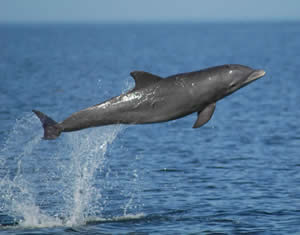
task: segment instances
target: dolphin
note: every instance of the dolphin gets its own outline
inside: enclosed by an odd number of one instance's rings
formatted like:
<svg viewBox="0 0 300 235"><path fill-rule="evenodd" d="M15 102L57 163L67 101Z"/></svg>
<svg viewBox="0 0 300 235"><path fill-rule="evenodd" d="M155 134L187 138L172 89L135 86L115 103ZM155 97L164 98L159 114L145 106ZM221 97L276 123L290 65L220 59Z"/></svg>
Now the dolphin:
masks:
<svg viewBox="0 0 300 235"><path fill-rule="evenodd" d="M128 92L112 98L99 104L95 105L74 113L63 121L58 123L38 110L33 110L42 123L44 130L44 139L50 140L58 137L63 132L70 132L92 127L116 124L145 124L163 122L178 119L193 113L197 113L197 119L192 128L198 128L202 126L210 120L214 112L217 101L229 95L252 82L265 75L265 71L253 69L247 66L235 64L230 64L212 67L197 71L173 75L165 78L143 71L134 71L129 74L135 79L135 87Z"/></svg>

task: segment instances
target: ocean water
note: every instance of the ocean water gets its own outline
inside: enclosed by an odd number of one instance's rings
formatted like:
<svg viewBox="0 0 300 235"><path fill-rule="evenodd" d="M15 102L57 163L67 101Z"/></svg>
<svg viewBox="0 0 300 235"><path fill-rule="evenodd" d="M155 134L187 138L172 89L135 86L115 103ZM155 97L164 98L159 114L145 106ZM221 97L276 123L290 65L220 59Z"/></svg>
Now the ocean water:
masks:
<svg viewBox="0 0 300 235"><path fill-rule="evenodd" d="M300 228L300 74L300 23L270 23L184 24L30 25L0 25L0 234L234 234L300 234ZM74 112L125 92L135 85L129 73L134 70L142 70L163 76L186 72L227 63L243 64L266 71L266 76L218 102L213 118L204 126L198 129L191 129L196 119L195 114L171 122L146 125L118 125L94 128L71 133L63 133L56 141L43 141L41 124L31 111L37 108L59 122Z"/></svg>

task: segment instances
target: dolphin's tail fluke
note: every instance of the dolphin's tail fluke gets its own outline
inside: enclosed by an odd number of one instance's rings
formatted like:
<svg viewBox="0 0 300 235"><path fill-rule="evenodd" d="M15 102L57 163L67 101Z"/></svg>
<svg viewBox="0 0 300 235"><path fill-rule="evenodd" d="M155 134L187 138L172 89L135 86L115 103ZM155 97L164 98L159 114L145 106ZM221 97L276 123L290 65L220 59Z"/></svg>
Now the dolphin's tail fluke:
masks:
<svg viewBox="0 0 300 235"><path fill-rule="evenodd" d="M42 123L44 130L44 136L43 138L47 140L51 140L55 139L59 136L62 131L62 129L57 122L56 122L49 117L42 113L42 112L35 110L31 110L35 113Z"/></svg>

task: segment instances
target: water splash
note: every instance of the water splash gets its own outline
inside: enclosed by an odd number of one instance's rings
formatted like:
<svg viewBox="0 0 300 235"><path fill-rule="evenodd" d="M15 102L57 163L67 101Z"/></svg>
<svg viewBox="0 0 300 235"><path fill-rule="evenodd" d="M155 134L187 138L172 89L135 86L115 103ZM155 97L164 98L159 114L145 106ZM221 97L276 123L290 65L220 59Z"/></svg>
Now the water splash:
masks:
<svg viewBox="0 0 300 235"><path fill-rule="evenodd" d="M35 204L34 194L32 192L34 190L26 173L29 169L30 159L25 159L33 154L34 149L40 141L39 134L34 135L28 131L28 126L34 127L35 121L29 113L22 118L16 121L15 125L5 142L4 146L0 152L1 165L0 166L1 172L0 189L1 193L0 204L0 209L2 213L6 213L14 218L13 223L17 222L24 222L24 218L27 218L27 222L34 224L32 220L32 214L37 218L43 218L44 216L38 209Z"/></svg>
<svg viewBox="0 0 300 235"><path fill-rule="evenodd" d="M101 188L96 181L96 173L102 170L105 165L105 156L109 144L113 142L117 135L122 130L121 126L114 126L108 127L101 128L102 133L99 135L99 130L95 129L89 130L82 133L75 133L67 137L67 145L72 147L69 150L69 155L71 159L69 166L63 164L63 179L75 179L71 182L68 180L64 182L64 187L63 195L66 200L66 210L70 213L64 216L68 218L67 225L78 224L82 224L89 216L99 216L102 209L102 204L104 203L101 199L102 195L101 192Z"/></svg>
<svg viewBox="0 0 300 235"><path fill-rule="evenodd" d="M22 226L29 227L72 226L86 223L93 218L103 219L102 210L106 203L106 199L102 197L102 192L100 191L105 189L97 177L105 169L108 147L122 130L122 126L113 126L91 129L73 133L69 133L60 137L57 141L41 141L42 131L38 119L31 114L27 114L22 118L16 121L14 128L9 135L0 151L0 190L1 194L0 201L0 213L8 215L14 219L11 224L17 223ZM133 202L133 194L129 194L129 200L122 206L124 212L120 219L135 216L127 212L131 206ZM135 171L132 183L136 184L137 180L137 174ZM109 177L109 173L105 174Z"/></svg>

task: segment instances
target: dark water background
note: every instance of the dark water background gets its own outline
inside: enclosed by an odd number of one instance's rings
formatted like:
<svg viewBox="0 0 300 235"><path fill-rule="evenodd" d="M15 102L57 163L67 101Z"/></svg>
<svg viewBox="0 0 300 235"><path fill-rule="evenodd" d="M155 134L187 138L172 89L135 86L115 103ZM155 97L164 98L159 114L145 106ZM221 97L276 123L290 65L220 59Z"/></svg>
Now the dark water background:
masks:
<svg viewBox="0 0 300 235"><path fill-rule="evenodd" d="M300 23L276 23L209 24L69 25L0 25L0 225L0 234L118 234L122 233L159 234L295 234L300 232L300 91ZM43 141L39 120L31 113L31 109L39 109L59 122L73 112L100 102L126 91L135 85L129 74L132 70L143 70L163 76L196 70L211 66L236 62L267 71L266 76L219 102L212 120L200 129L192 129L196 114L168 123L134 126L113 126L96 128L63 135L55 141Z"/></svg>

